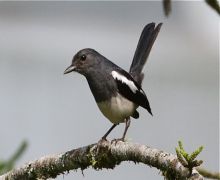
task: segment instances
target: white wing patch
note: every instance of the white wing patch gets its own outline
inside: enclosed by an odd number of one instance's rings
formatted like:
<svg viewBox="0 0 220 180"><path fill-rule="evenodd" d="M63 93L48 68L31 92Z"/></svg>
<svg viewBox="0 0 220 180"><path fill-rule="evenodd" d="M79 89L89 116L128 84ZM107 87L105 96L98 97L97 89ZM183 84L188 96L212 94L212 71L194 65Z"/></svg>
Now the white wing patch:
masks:
<svg viewBox="0 0 220 180"><path fill-rule="evenodd" d="M133 81L129 80L124 76L115 71L112 71L111 73L114 79L116 79L122 82L123 83L124 83L130 88L133 93L137 93L136 92L138 89L135 85Z"/></svg>

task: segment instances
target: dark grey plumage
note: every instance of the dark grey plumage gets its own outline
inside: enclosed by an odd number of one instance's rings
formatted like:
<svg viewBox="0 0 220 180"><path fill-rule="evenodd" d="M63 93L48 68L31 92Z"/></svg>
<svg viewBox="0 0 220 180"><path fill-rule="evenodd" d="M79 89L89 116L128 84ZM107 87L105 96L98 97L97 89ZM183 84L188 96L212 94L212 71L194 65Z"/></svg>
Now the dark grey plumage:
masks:
<svg viewBox="0 0 220 180"><path fill-rule="evenodd" d="M143 30L139 39L139 40L134 56L129 72L137 82L141 85L144 75L142 72L144 66L150 53L152 47L154 43L162 25L162 23L158 24L155 29L155 23L151 23L147 25L146 25Z"/></svg>
<svg viewBox="0 0 220 180"><path fill-rule="evenodd" d="M129 73L124 70L94 50L89 48L81 50L74 56L71 65L65 70L64 74L71 73L69 72L75 71L85 76L99 108L104 115L114 124L106 134L101 138L105 140L107 136L116 125L122 122L126 122L126 127L123 135L122 140L124 140L127 130L130 124L130 116L137 118L140 116L136 109L140 106L148 110L149 113L152 114L149 102L141 86L143 78L142 70L145 63L162 24L160 23L155 29L155 23L151 23L146 26L142 32L130 69Z"/></svg>

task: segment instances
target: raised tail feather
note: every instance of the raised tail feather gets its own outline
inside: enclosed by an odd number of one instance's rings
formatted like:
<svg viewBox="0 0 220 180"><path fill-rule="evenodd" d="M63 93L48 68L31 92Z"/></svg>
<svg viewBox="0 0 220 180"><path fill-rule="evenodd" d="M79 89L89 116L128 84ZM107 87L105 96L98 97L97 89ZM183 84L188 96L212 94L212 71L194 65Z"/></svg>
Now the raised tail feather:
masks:
<svg viewBox="0 0 220 180"><path fill-rule="evenodd" d="M129 72L133 77L139 85L141 85L144 75L142 72L142 70L145 64L150 53L152 47L154 43L162 25L162 23L158 24L155 28L155 23L150 23L145 26L142 32L136 49L132 63L130 67L130 71Z"/></svg>

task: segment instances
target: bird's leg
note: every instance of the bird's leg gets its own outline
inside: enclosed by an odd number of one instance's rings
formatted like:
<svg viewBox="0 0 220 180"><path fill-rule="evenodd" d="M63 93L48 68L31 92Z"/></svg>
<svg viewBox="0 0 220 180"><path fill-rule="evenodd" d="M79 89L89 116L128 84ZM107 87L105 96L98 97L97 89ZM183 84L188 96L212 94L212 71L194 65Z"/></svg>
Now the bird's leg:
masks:
<svg viewBox="0 0 220 180"><path fill-rule="evenodd" d="M97 153L98 153L100 149L100 144L101 146L103 142L107 141L107 139L106 139L109 134L118 124L113 124L110 128L98 142L97 145L98 145L97 149Z"/></svg>
<svg viewBox="0 0 220 180"><path fill-rule="evenodd" d="M101 141L107 141L107 139L106 139L109 134L118 124L113 124L111 127L104 135L101 139Z"/></svg>
<svg viewBox="0 0 220 180"><path fill-rule="evenodd" d="M131 119L130 121L130 117L129 117L125 119L125 129L122 137L121 140L124 141L127 131L130 125Z"/></svg>
<svg viewBox="0 0 220 180"><path fill-rule="evenodd" d="M111 143L113 143L117 144L118 141L123 141L124 142L127 131L130 125L131 119L130 121L130 117L129 117L125 119L125 130L124 130L122 138L112 140Z"/></svg>

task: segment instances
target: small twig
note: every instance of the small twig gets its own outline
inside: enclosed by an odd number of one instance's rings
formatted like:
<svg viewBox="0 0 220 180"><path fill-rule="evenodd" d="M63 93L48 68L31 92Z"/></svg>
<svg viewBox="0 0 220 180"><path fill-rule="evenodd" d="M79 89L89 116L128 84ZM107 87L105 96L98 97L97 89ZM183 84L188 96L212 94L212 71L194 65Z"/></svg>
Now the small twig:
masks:
<svg viewBox="0 0 220 180"><path fill-rule="evenodd" d="M207 178L220 180L220 173L218 172L212 172L207 170L203 168L196 168L197 171L203 176Z"/></svg>
<svg viewBox="0 0 220 180"><path fill-rule="evenodd" d="M167 17L170 15L171 11L171 0L163 0L163 7L166 18Z"/></svg>
<svg viewBox="0 0 220 180"><path fill-rule="evenodd" d="M220 8L218 0L205 0L206 3L214 10L220 15Z"/></svg>
<svg viewBox="0 0 220 180"><path fill-rule="evenodd" d="M19 147L9 160L1 162L0 169L0 174L2 174L12 169L15 163L21 156L23 154L27 147L27 142L25 141L23 141Z"/></svg>

